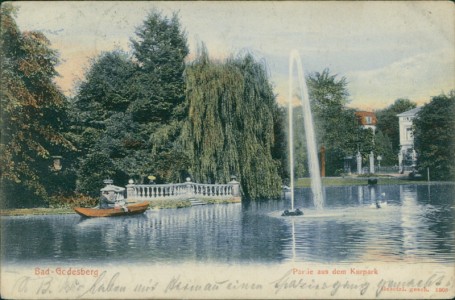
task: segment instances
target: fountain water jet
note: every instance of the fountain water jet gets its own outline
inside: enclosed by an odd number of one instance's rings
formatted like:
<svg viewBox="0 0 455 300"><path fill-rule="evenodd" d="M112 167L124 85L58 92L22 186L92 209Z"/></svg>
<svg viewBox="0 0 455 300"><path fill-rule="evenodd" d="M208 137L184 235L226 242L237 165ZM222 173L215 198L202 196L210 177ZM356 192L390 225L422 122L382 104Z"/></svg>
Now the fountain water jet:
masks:
<svg viewBox="0 0 455 300"><path fill-rule="evenodd" d="M301 99L301 104L303 111L305 132L307 148L309 171L311 179L311 185L314 205L317 210L321 210L323 207L323 197L321 179L319 171L319 164L317 152L315 135L314 130L314 126L309 99L308 90L304 76L303 68L298 51L294 50L290 52L289 65L289 96L288 100L289 132L289 149L290 171L291 208L294 211L294 157L293 134L293 115L292 111L293 81L293 71L294 63L296 64L297 68L298 79Z"/></svg>

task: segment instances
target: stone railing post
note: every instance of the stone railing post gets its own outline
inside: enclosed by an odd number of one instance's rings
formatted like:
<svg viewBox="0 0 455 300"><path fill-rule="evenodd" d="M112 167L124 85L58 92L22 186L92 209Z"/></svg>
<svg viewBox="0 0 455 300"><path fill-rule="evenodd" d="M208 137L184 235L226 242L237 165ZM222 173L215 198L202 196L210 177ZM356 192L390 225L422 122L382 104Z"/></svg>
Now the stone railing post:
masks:
<svg viewBox="0 0 455 300"><path fill-rule="evenodd" d="M226 184L200 184L192 182L191 178L188 177L184 183L174 184L135 184L131 178L126 186L126 198L128 202L145 201L150 201L158 199L167 199L171 200L178 199L189 199L201 197L216 198L232 198L241 201L241 189L240 184L235 177L231 177L231 181Z"/></svg>
<svg viewBox="0 0 455 300"><path fill-rule="evenodd" d="M126 185L127 201L134 201L136 197L136 192L134 186L135 186L134 183L133 179L131 179L128 181L128 185Z"/></svg>
<svg viewBox="0 0 455 300"><path fill-rule="evenodd" d="M369 155L369 172L370 174L374 174L375 173L374 160L374 155L372 150L371 153Z"/></svg>
<svg viewBox="0 0 455 300"><path fill-rule="evenodd" d="M192 178L188 177L186 179L186 196L188 197L192 197L193 195L193 182L192 184L191 179Z"/></svg>
<svg viewBox="0 0 455 300"><path fill-rule="evenodd" d="M359 151L358 151L356 155L357 167L357 174L362 174L362 157Z"/></svg>
<svg viewBox="0 0 455 300"><path fill-rule="evenodd" d="M228 184L232 186L232 196L236 197L240 197L240 183L237 181L235 176L233 176L232 175L231 180Z"/></svg>

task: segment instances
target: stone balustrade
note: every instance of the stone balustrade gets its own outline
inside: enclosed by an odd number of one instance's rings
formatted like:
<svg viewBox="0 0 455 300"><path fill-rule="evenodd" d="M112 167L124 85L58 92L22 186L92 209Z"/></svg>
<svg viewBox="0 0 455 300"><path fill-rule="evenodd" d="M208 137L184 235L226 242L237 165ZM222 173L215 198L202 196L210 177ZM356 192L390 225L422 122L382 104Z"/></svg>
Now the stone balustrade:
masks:
<svg viewBox="0 0 455 300"><path fill-rule="evenodd" d="M182 200L194 198L209 199L219 199L240 198L240 183L234 180L226 184L204 184L191 182L190 178L187 178L187 182L183 183L169 184L134 184L132 179L126 187L128 201L141 201L164 200Z"/></svg>

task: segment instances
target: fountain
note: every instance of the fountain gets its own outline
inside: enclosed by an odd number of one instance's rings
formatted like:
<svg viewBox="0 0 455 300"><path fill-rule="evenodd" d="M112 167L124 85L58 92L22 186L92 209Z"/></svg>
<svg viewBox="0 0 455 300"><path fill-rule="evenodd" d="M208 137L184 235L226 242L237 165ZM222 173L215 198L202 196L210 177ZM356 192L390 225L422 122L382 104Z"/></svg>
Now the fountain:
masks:
<svg viewBox="0 0 455 300"><path fill-rule="evenodd" d="M321 210L323 207L323 199L321 179L319 172L319 164L317 152L313 121L307 87L300 57L298 51L294 50L290 52L289 69L289 91L288 106L289 128L289 152L290 170L291 212L287 211L282 215L302 215L298 212L293 212L294 208L294 156L293 133L293 115L292 111L293 81L293 71L294 63L296 64L297 68L298 79L301 99L301 105L303 110L305 134L307 147L309 170L311 181L311 186L313 197L314 205L317 210Z"/></svg>

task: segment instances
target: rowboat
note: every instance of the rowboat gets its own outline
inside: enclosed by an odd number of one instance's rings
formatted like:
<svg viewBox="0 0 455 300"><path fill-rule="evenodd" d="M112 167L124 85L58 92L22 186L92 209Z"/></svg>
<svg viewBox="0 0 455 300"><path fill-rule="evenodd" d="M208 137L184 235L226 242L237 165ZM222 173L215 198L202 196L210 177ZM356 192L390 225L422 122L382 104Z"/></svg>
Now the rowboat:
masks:
<svg viewBox="0 0 455 300"><path fill-rule="evenodd" d="M75 212L84 217L105 217L124 216L131 215L140 214L145 212L149 206L149 202L142 202L138 203L126 205L126 211L123 207L102 209L98 208L90 208L76 207L74 208Z"/></svg>

